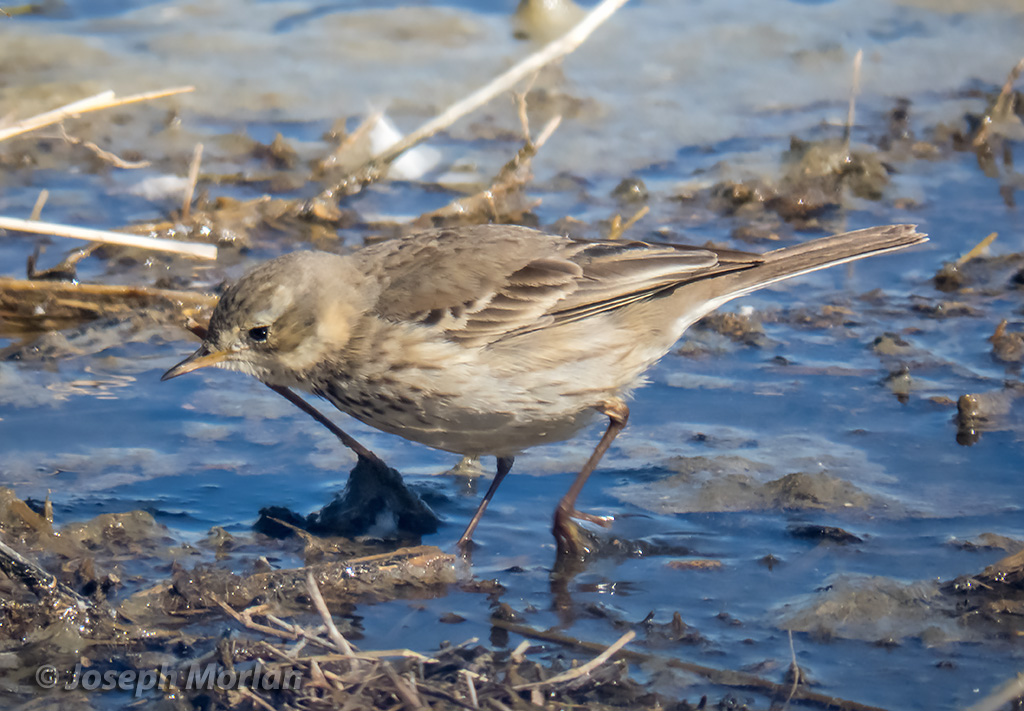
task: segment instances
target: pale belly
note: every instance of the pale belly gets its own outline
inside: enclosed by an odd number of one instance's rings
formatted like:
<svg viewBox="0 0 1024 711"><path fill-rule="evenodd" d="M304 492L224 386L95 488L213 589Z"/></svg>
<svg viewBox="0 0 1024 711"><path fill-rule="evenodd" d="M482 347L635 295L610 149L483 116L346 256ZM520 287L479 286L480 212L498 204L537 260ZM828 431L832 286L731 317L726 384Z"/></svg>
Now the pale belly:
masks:
<svg viewBox="0 0 1024 711"><path fill-rule="evenodd" d="M409 348L400 353L382 352L376 367L319 382L310 389L348 414L373 427L434 448L470 456L494 455L513 456L532 446L569 439L601 416L596 408L613 399L623 398L643 382L642 373L668 350L675 339L666 335L659 339L624 337L613 319L599 318L514 339L489 348L475 349L448 343L428 342L411 357ZM445 363L444 367L429 367L434 363Z"/></svg>
<svg viewBox="0 0 1024 711"><path fill-rule="evenodd" d="M532 399L528 402L507 400L491 402L470 396L433 395L422 398L395 398L386 386L369 389L335 386L314 391L342 411L375 428L430 447L469 456L513 456L532 446L566 440L600 417L593 404L572 396L557 397L540 401Z"/></svg>

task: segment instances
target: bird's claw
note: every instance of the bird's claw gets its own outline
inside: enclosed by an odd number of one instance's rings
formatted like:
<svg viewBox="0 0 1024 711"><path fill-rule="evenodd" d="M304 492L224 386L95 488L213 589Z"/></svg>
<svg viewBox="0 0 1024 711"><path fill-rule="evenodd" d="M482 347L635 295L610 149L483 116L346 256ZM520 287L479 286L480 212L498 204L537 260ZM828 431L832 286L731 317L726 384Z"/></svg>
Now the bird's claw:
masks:
<svg viewBox="0 0 1024 711"><path fill-rule="evenodd" d="M581 559L593 552L596 548L596 539L575 521L579 520L586 521L606 528L610 527L613 521L613 517L590 514L560 505L555 512L552 531L556 539L559 553Z"/></svg>
<svg viewBox="0 0 1024 711"><path fill-rule="evenodd" d="M602 516L579 511L577 510L572 510L569 515L572 519L576 519L586 521L600 526L604 528L610 528L615 518L611 516Z"/></svg>

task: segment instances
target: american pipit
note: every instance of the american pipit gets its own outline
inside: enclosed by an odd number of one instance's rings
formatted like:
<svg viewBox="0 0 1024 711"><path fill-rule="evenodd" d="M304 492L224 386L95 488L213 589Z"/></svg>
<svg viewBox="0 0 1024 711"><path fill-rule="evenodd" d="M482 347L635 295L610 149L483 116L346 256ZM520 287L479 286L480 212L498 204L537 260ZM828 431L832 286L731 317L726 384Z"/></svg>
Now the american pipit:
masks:
<svg viewBox="0 0 1024 711"><path fill-rule="evenodd" d="M553 530L562 551L578 555L585 545L573 517L604 524L608 520L576 511L576 499L586 480L628 419L624 398L642 382L643 373L670 350L688 326L727 301L783 279L924 242L926 238L909 225L876 227L824 238L762 254L651 243L585 241L550 235L522 227L493 225L436 230L373 245L344 256L312 251L288 254L256 267L226 291L212 315L206 339L195 353L163 374L163 380L211 365L249 373L265 383L315 393L364 423L422 444L463 455L496 455L497 474L459 543L467 542L516 454L531 446L570 438L600 413L608 418L608 429L555 511Z"/></svg>

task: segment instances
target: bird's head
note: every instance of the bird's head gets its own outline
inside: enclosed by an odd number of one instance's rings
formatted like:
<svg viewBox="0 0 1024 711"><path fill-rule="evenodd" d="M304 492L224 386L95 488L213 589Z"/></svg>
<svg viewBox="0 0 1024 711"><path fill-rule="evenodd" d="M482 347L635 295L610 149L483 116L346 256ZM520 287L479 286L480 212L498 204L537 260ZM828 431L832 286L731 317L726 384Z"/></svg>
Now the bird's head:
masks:
<svg viewBox="0 0 1024 711"><path fill-rule="evenodd" d="M346 257L322 252L296 252L269 261L253 269L225 291L212 315L206 337L197 351L164 373L162 381L202 368L212 366L245 372L270 385L289 386L301 383L312 368L342 351L350 340L355 319L363 312L368 295L362 287L364 279Z"/></svg>

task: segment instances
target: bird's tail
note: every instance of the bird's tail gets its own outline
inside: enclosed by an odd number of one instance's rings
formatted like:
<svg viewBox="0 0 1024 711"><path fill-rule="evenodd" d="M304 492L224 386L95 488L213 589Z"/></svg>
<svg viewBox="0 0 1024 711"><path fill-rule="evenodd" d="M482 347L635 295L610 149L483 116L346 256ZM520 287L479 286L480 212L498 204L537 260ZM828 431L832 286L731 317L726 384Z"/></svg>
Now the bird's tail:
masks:
<svg viewBox="0 0 1024 711"><path fill-rule="evenodd" d="M758 255L722 252L718 270L710 270L707 275L683 285L673 296L681 305L674 333L682 334L686 327L733 299L786 279L855 260L898 250L927 241L927 237L917 232L914 225L889 225L864 229L821 238Z"/></svg>
<svg viewBox="0 0 1024 711"><path fill-rule="evenodd" d="M761 255L761 262L753 267L728 274L719 285L720 292L715 300L722 303L785 279L868 257L895 251L927 241L927 236L917 232L915 225L889 225L863 229L821 238L800 244L771 251Z"/></svg>

